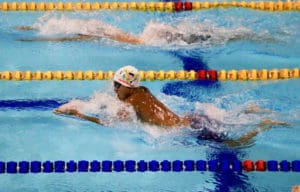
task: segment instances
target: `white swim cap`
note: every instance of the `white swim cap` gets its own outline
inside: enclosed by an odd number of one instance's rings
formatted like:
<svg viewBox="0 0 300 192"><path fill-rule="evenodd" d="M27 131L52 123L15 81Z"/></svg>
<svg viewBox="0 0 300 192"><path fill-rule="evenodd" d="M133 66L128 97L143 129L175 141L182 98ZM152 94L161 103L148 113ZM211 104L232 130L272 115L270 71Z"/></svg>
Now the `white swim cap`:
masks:
<svg viewBox="0 0 300 192"><path fill-rule="evenodd" d="M139 73L137 69L135 67L131 66L126 66L121 68L115 72L113 80L121 84L126 87L139 87L140 80L139 77Z"/></svg>

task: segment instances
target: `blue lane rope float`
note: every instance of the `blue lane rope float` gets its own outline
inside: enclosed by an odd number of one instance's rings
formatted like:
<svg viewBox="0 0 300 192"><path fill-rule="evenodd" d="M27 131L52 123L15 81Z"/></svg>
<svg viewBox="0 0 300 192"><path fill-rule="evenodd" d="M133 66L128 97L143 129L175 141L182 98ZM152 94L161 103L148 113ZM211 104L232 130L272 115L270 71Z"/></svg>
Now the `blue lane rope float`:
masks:
<svg viewBox="0 0 300 192"><path fill-rule="evenodd" d="M141 161L128 160L124 161L120 160L110 161L112 160L103 160L102 162L97 160L90 161L84 160L77 161L72 160L68 161L56 160L58 161L47 161L43 162L39 161L22 161L18 162L14 161L10 161L6 162L0 161L0 174L6 173L10 174L47 173L60 173L91 172L144 172L148 171L153 172L190 172L195 171L202 172L206 171L213 172L240 172L244 171L249 172L254 171L263 172L267 171L274 172L300 172L300 160L289 161L285 160L279 162L275 160L271 160L267 161L261 160L254 161L250 160L239 161L239 160L232 161L222 160L183 160L185 161L177 160L172 161L168 160L159 161L155 160L148 161L140 160Z"/></svg>

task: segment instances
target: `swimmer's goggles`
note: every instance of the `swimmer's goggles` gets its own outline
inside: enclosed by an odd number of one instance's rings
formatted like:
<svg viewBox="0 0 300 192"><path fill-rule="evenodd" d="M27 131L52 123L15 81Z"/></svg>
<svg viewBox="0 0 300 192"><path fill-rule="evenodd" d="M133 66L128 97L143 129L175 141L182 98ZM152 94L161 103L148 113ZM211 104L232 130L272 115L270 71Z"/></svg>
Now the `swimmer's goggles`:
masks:
<svg viewBox="0 0 300 192"><path fill-rule="evenodd" d="M120 88L122 84L118 83L119 82L114 81L114 86L117 90L118 89Z"/></svg>

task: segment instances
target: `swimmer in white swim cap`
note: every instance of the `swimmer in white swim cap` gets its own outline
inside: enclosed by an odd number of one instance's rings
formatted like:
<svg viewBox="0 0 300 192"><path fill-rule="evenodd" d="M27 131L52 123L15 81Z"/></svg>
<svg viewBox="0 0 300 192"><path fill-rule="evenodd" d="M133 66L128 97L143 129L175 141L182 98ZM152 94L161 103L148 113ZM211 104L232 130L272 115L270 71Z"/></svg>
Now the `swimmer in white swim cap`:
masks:
<svg viewBox="0 0 300 192"><path fill-rule="evenodd" d="M217 133L212 128L222 123L201 114L192 114L182 117L176 114L160 101L144 86L140 86L139 72L134 66L125 66L116 71L113 79L114 83L114 90L118 98L126 104L133 107L138 119L142 122L152 125L159 126L163 128L179 128L190 127L196 130L199 134L198 138L206 140L211 140L217 142L223 142L231 146L238 146L246 144L262 130L268 130L273 124L286 125L286 123L267 120L262 121L258 126L260 128L252 131L237 139L231 139L222 134ZM53 111L58 114L72 115L99 124L104 124L101 119L83 114L75 109L67 109L61 107ZM123 119L117 114L120 120ZM124 115L124 111L122 111L122 115Z"/></svg>
<svg viewBox="0 0 300 192"><path fill-rule="evenodd" d="M71 35L73 36L59 37L48 37L26 38L22 38L17 40L24 41L54 41L58 42L69 41L89 41L101 38L105 38L113 40L119 42L131 44L150 44L144 37L143 33L137 35L127 32L121 30L115 27L114 27L117 32L112 32L100 30L82 34L82 33ZM212 36L208 34L184 34L177 32L175 27L171 27L170 31L166 30L162 30L162 32L157 33L153 33L152 36L160 36L161 40L165 40L165 42L169 44L171 43L175 43L179 41L185 42L186 44L190 44L203 42L209 40ZM39 29L29 26L19 26L15 29L28 31L29 30L37 30ZM110 26L109 24L99 21L99 25L104 24ZM146 37L150 35L146 33Z"/></svg>
<svg viewBox="0 0 300 192"><path fill-rule="evenodd" d="M126 87L134 88L135 87L139 87L140 80L139 77L139 73L137 69L135 67L131 66L125 66L116 71L114 77L114 83L120 84Z"/></svg>

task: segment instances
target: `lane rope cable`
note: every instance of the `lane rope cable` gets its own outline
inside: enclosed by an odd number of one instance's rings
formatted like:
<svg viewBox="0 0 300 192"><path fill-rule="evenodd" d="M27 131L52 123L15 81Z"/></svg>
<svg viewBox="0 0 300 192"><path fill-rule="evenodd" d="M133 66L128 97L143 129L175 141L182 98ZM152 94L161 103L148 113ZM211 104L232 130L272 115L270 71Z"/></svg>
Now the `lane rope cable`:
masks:
<svg viewBox="0 0 300 192"><path fill-rule="evenodd" d="M213 8L226 8L235 7L252 9L264 11L300 11L300 1L284 1L286 2L278 1L275 2L271 1L249 1L251 2L239 1L240 2L235 1L211 2L199 2L194 2L0 2L0 11L54 11L52 10L61 11L86 11L109 10L124 10L147 11L158 11L175 12L182 11L203 10Z"/></svg>
<svg viewBox="0 0 300 192"><path fill-rule="evenodd" d="M258 70L256 69L248 70L244 69L240 70L219 70L221 71L213 70L203 70L193 71L195 70L187 71L182 70L176 71L172 70L168 71L161 70L157 71L149 70L151 71L139 71L140 81L169 80L189 80L218 81L216 80L225 81L234 81L241 80L239 81L258 80L277 80L295 78L299 78L299 68L290 69L284 68L282 69L270 69L272 70L262 69ZM93 71L89 70L89 71L35 71L0 71L0 80L13 81L19 81L26 80L24 81L38 80L36 81L45 80L109 80L113 79L114 73L113 71Z"/></svg>
<svg viewBox="0 0 300 192"><path fill-rule="evenodd" d="M96 160L90 161L85 160L75 161L74 160L66 161L59 160L57 161L50 161L48 160L43 162L39 161L10 161L6 162L0 161L0 174L8 173L9 174L14 174L21 173L19 174L34 173L60 173L91 172L144 172L148 171L153 172L189 172L198 171L202 172L206 171L215 172L251 172L253 171L264 172L268 171L273 172L300 172L300 160L289 161L285 160L279 162L275 160L268 160L270 161L260 160L255 161L249 160L242 160L244 161L234 160L230 161L226 160L183 160L185 161L177 160L172 161L168 160L159 161L155 160L148 161L142 160L137 161L133 160L125 160L127 161L117 160L113 161L109 160L100 161Z"/></svg>

